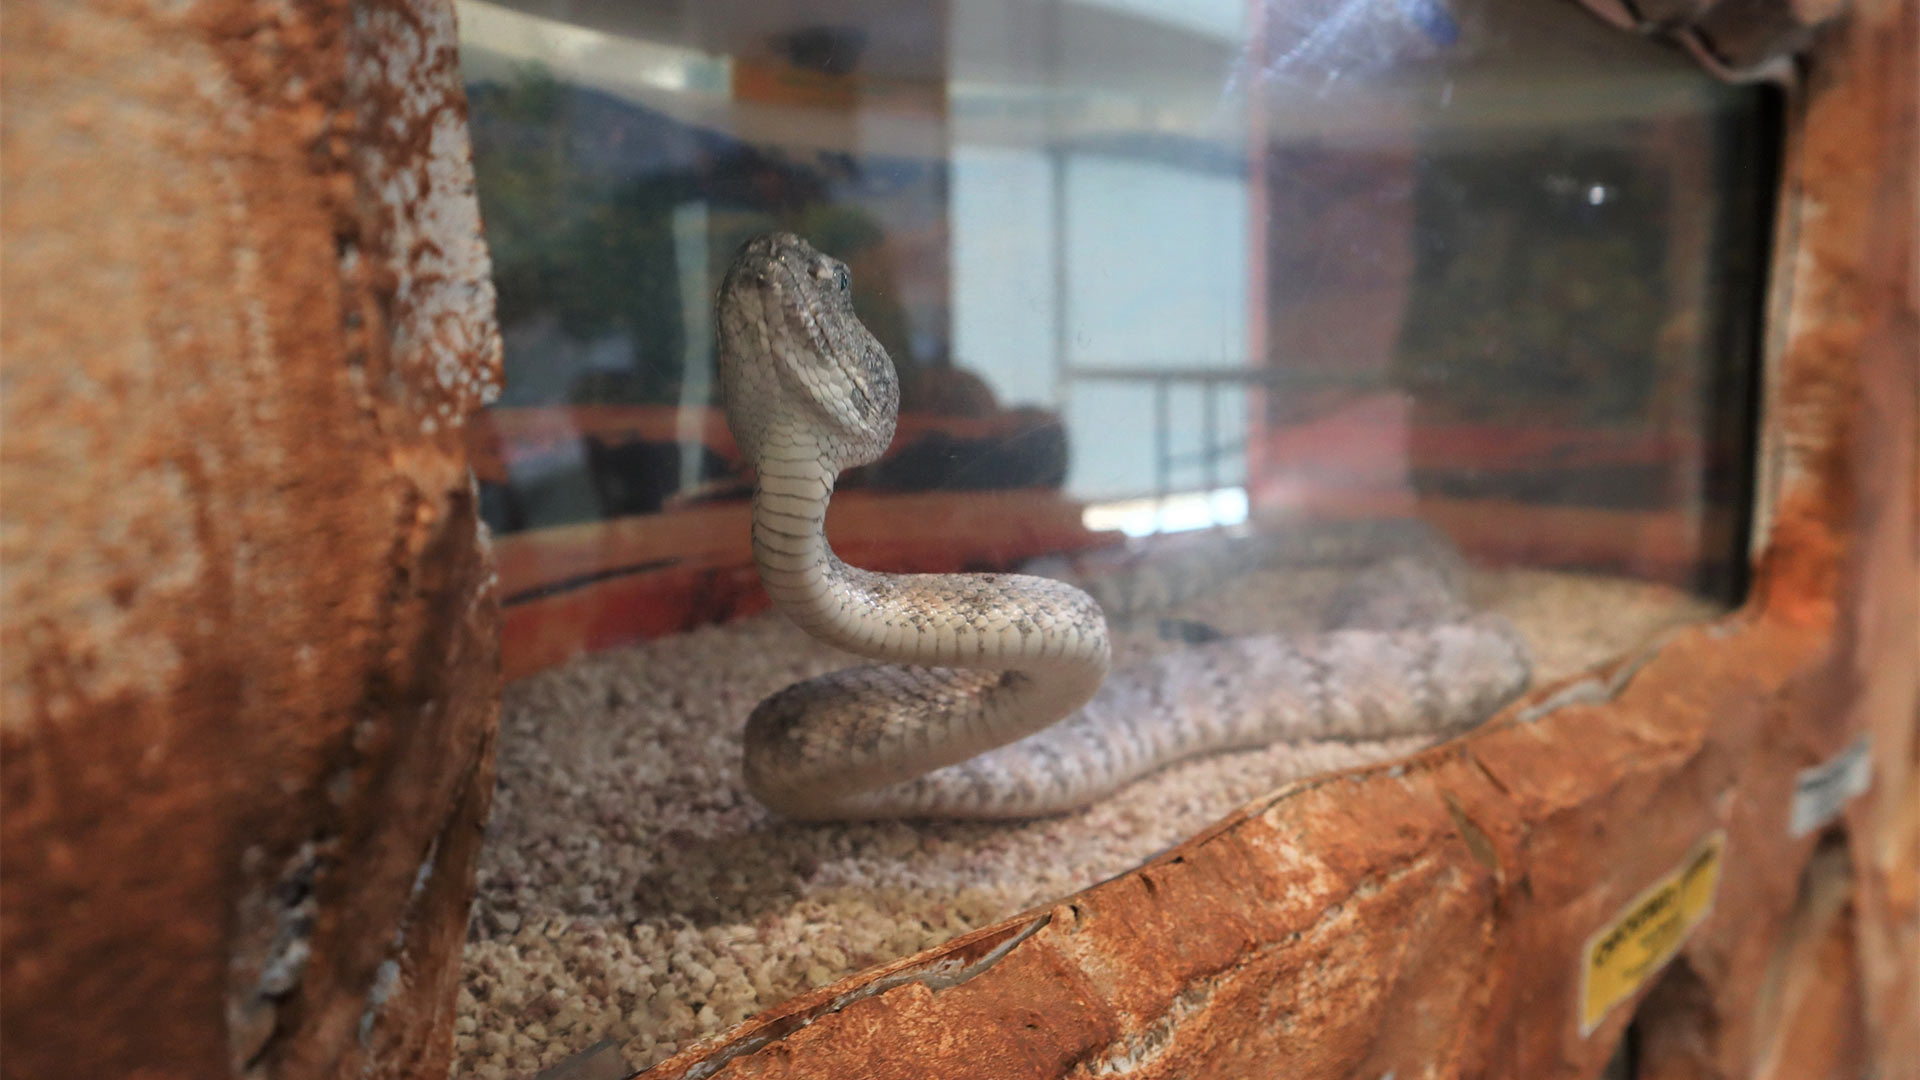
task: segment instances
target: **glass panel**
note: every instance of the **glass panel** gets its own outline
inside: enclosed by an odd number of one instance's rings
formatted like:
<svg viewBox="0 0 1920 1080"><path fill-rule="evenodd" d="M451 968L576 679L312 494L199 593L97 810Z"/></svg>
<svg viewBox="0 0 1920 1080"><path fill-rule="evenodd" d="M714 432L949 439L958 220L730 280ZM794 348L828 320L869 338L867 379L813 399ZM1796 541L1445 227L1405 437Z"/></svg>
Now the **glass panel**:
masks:
<svg viewBox="0 0 1920 1080"><path fill-rule="evenodd" d="M1645 644L1660 629L1727 610L1743 590L1757 346L1779 110L1770 90L1718 85L1676 53L1606 28L1573 5L1504 0L967 0L963 2L460 0L475 158L506 340L507 391L470 436L499 559L508 675L498 800L481 873L458 1044L463 1075L522 1075L608 1037L641 1067L778 1001L1120 873L1285 780L1400 756L1483 721L1503 703ZM847 564L885 573L1028 572L1077 584L1105 614L1057 586L877 580L837 568L815 536L825 452L885 410L885 381L839 314L847 300L898 372L898 430L877 462L852 465L834 486L826 532ZM929 697L981 705L960 727L1009 739L1071 711L1060 726L874 797L899 753L950 738ZM967 652L987 667L925 689L922 672L774 706L743 736L758 701L853 662L836 644L933 665ZM769 612L752 542L760 478L760 556L784 610ZM798 818L885 812L905 818L823 825ZM715 298L737 257L746 262L717 321ZM775 230L805 241L746 249ZM812 734L778 741L803 711Z"/></svg>

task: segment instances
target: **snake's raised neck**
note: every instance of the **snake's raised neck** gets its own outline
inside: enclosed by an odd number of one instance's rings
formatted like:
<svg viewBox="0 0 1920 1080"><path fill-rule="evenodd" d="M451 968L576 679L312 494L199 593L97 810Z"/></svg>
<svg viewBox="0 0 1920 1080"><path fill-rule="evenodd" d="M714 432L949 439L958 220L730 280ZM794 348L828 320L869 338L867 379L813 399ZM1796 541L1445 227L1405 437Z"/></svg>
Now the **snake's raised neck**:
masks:
<svg viewBox="0 0 1920 1080"><path fill-rule="evenodd" d="M756 471L753 541L756 564L775 605L808 632L850 652L873 655L845 632L844 604L836 600L857 574L833 555L825 534L824 515L839 472L877 460L894 437L898 411L898 379L890 357L853 312L849 270L796 236L778 232L752 240L736 258L722 284L717 311L720 384L730 426L743 457Z"/></svg>
<svg viewBox="0 0 1920 1080"><path fill-rule="evenodd" d="M851 568L833 555L824 532L826 511L839 471L875 461L891 442L897 422L899 387L890 358L853 312L848 270L792 235L774 234L749 242L729 270L718 295L718 371L728 420L743 457L756 471L752 539L756 567L775 607L813 637L869 659L950 669L948 673L901 667L860 668L796 686L762 704L749 723L749 738L748 783L761 800L797 816L837 816L878 811L849 802L846 789L895 783L1037 730L1086 703L1107 673L1110 650L1100 609L1087 594L1053 581L1016 575L896 575ZM800 765L799 757L830 743L845 748L840 760Z"/></svg>
<svg viewBox="0 0 1920 1080"><path fill-rule="evenodd" d="M877 460L892 439L897 423L898 379L890 358L854 313L848 268L791 234L775 233L752 240L736 258L722 284L717 311L720 384L730 426L745 461L756 470L753 541L756 564L775 605L803 628L839 647L862 651L840 631L836 595L849 569L834 556L825 536L824 513L839 472Z"/></svg>

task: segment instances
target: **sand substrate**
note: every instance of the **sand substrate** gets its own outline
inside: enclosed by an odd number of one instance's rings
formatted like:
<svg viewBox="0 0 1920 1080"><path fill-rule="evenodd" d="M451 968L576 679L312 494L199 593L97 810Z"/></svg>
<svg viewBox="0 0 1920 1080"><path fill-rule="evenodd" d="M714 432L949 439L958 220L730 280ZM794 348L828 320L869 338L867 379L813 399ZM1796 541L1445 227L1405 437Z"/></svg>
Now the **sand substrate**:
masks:
<svg viewBox="0 0 1920 1080"><path fill-rule="evenodd" d="M505 694L496 799L480 866L456 1021L456 1077L525 1078L605 1039L617 1040L629 1066L642 1068L800 992L942 942L1127 870L1289 779L1409 754L1429 740L1281 745L1174 765L1083 812L1044 820L995 824L939 822L797 825L778 820L743 793L738 774L741 724L757 700L791 681L846 665L848 658L812 642L776 616L765 615L579 660L516 683ZM1476 605L1508 614L1532 646L1536 686L1624 653L1665 627L1714 615L1716 608L1672 589L1615 579L1533 571L1477 572L1470 585ZM1330 571L1268 571L1246 578L1179 613L1229 633L1296 628L1340 580ZM1149 627L1123 636L1118 661L1172 647Z"/></svg>

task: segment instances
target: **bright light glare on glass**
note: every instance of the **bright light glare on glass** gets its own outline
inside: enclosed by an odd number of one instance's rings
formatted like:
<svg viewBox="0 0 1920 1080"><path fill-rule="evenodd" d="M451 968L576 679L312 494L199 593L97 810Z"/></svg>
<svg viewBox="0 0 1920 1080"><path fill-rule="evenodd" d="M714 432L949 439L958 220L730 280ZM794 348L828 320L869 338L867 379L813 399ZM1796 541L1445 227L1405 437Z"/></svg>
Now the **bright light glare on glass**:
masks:
<svg viewBox="0 0 1920 1080"><path fill-rule="evenodd" d="M1243 487L1225 487L1214 490L1171 494L1163 498L1145 498L1089 504L1083 509L1082 522L1087 529L1097 531L1118 531L1133 537L1243 524L1248 518L1248 495Z"/></svg>

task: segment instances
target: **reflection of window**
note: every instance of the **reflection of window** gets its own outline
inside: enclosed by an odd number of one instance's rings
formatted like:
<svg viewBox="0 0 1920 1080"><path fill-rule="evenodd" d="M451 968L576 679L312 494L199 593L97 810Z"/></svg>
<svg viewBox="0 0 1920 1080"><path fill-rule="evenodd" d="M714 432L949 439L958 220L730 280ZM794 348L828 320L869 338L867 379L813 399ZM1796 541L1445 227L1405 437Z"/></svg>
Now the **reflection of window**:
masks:
<svg viewBox="0 0 1920 1080"><path fill-rule="evenodd" d="M973 1L894 12L885 24L787 26L778 11L744 8L737 24L653 24L644 13L581 15L568 5L475 1L466 44L479 192L495 260L508 375L502 409L601 408L576 446L510 453L488 501L501 528L647 512L740 488L723 451L688 412L712 405L710 298L720 270L745 236L773 227L797 230L853 266L858 310L900 367L908 413L979 420L1028 406L1057 414L1065 448L1034 468L1008 468L1005 430L946 427L878 481L1019 483L1064 472L1064 494L1083 501L1243 498L1251 511L1317 506L1355 491L1635 508L1742 503L1743 419L1717 402L1744 400L1759 247L1766 174L1754 129L1762 92L1715 87L1683 63L1610 32L1505 0L1460 4L1165 5L1154 0ZM1508 462L1459 449L1514 427L1568 430L1547 457Z"/></svg>
<svg viewBox="0 0 1920 1080"><path fill-rule="evenodd" d="M507 395L474 428L482 497L499 531L505 669L516 677L618 645L632 650L570 666L509 703L500 759L522 816L490 843L473 948L528 967L513 935L548 926L550 992L587 1021L547 1024L549 1039L630 1038L628 1062L641 1065L779 1000L1119 872L1295 773L1294 746L1142 781L1116 816L928 832L939 844L897 844L916 830L780 826L737 785L738 731L754 700L826 659L770 614L748 552L750 481L714 404L712 294L737 246L760 230L791 229L851 265L857 309L902 371L904 413L888 456L836 480L831 541L848 564L876 570L1061 573L1100 593L1117 633L1116 667L1266 638L1207 679L1228 705L1288 693L1245 678L1320 632L1385 551L1437 563L1474 610L1508 618L1531 649L1536 687L1617 658L1739 593L1772 134L1767 92L1716 84L1680 57L1605 27L1572 4L1513 0L971 0L924 3L579 4L566 0L475 0L464 30L480 196L493 246L507 346ZM581 807L577 775L600 786L564 836L592 865L535 919L521 867L537 799ZM1405 753L1364 740L1311 746L1317 770ZM1127 678L1175 710L1178 682L1135 666ZM530 1011L496 998L477 1006L517 1033ZM1318 670L1306 698L1351 702ZM544 1046L512 1062L525 1075L556 1060Z"/></svg>

